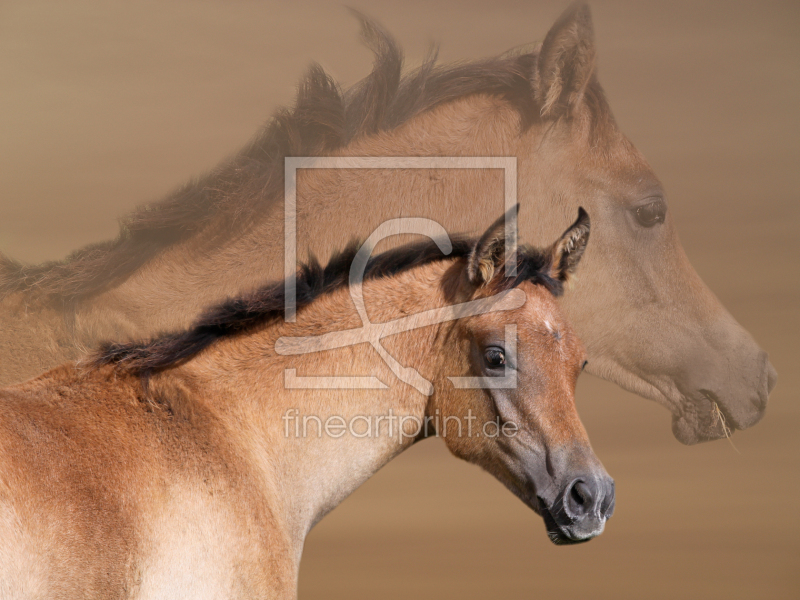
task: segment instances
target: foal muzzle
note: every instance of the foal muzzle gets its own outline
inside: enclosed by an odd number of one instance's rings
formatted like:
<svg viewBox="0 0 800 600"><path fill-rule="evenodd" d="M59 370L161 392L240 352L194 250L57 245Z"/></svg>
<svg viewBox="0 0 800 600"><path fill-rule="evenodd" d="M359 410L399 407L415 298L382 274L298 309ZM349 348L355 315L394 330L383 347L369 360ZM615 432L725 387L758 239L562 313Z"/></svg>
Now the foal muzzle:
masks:
<svg viewBox="0 0 800 600"><path fill-rule="evenodd" d="M602 533L606 522L613 514L615 502L614 481L610 477L583 476L573 479L549 506L543 499L539 498L539 508L547 529L548 536L554 544L563 545L585 542Z"/></svg>

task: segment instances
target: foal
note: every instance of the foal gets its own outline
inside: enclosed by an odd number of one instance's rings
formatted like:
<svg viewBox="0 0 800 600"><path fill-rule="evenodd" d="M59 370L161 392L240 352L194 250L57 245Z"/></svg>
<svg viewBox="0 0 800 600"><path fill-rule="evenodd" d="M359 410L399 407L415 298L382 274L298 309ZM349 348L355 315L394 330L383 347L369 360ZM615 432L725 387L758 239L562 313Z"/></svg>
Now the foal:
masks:
<svg viewBox="0 0 800 600"><path fill-rule="evenodd" d="M549 536L555 543L575 543L599 535L614 506L613 483L593 453L574 406L574 386L584 363L584 348L561 316L555 298L579 262L589 236L589 219L582 210L577 221L549 249L518 248L515 263L504 262L505 228L501 219L478 240L453 240L450 256L443 256L433 242L414 243L376 256L366 264L363 283L348 287L347 274L355 255L355 246L334 257L324 269L314 262L298 272L296 324L283 322L284 283L273 284L210 310L189 330L141 344L109 345L88 365L64 365L26 383L4 389L0 395L0 598L294 598L303 541L313 525L384 464L422 437L439 435L454 454L487 469L544 518ZM360 315L352 308L355 296L363 297L372 323L368 342L392 334L378 353L368 344L324 343L344 331L356 341ZM303 379L320 375L347 377L350 389L333 389L341 379Z"/></svg>

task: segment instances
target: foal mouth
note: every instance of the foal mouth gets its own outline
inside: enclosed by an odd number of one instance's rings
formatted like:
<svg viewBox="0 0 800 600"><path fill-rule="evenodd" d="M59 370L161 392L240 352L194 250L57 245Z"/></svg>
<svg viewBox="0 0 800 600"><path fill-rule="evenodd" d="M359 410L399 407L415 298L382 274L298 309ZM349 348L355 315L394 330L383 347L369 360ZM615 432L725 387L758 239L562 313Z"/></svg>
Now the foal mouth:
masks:
<svg viewBox="0 0 800 600"><path fill-rule="evenodd" d="M554 518L549 509L542 507L541 512L546 528L548 537L553 544L558 545L574 545L587 542L596 536L591 536L580 538L573 537L563 530Z"/></svg>

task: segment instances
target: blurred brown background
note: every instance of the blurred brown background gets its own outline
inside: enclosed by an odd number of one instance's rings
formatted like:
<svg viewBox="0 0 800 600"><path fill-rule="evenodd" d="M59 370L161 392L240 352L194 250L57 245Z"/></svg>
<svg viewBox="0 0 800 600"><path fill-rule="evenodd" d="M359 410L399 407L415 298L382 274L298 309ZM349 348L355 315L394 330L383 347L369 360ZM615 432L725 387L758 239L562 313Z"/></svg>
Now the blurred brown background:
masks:
<svg viewBox="0 0 800 600"><path fill-rule="evenodd" d="M763 423L726 441L687 448L672 439L666 410L586 375L579 384L578 405L596 451L617 483L617 511L602 537L579 547L554 547L547 540L542 522L489 476L448 456L439 440L422 443L392 463L318 525L308 539L300 579L300 598L485 598L489 597L638 598L800 598L800 378L798 341L800 316L800 4L794 2L619 1L593 1L601 79L622 129L648 157L668 190L670 206L688 254L704 280L770 355L780 377ZM90 1L1 0L0 5L0 252L30 262L64 257L71 249L116 235L116 219L137 204L156 200L181 182L209 168L244 144L277 106L292 101L295 83L311 60L319 61L347 86L368 72L371 56L357 41L357 24L338 3L214 1L121 3ZM357 6L382 22L405 47L410 66L419 63L430 41L440 41L442 61L489 56L542 38L566 2L360 0Z"/></svg>

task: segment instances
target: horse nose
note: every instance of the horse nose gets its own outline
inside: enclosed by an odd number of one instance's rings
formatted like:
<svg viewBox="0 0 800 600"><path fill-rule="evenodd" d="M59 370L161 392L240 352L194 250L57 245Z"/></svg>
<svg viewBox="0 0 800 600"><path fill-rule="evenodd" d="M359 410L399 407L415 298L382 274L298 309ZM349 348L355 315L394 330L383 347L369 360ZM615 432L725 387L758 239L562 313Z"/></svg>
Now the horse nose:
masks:
<svg viewBox="0 0 800 600"><path fill-rule="evenodd" d="M771 363L772 362L768 362L768 393L771 393L775 386L777 382L777 372Z"/></svg>
<svg viewBox="0 0 800 600"><path fill-rule="evenodd" d="M576 479L566 487L563 496L563 504L564 510L568 517L577 522L592 518L604 520L612 516L615 504L614 481L609 478L586 477Z"/></svg>
<svg viewBox="0 0 800 600"><path fill-rule="evenodd" d="M769 396L777 381L777 374L765 351L759 349L751 358L747 365L741 369L742 378L730 377L724 379L720 377L704 382L712 385L708 387L697 387L691 396L701 399L697 407L700 411L695 416L699 418L696 424L701 435L693 441L700 441L719 438L733 430L743 430L754 425L764 416ZM742 385L749 380L749 386ZM708 428L706 432L701 431L704 427Z"/></svg>
<svg viewBox="0 0 800 600"><path fill-rule="evenodd" d="M778 376L776 370L770 361L765 356L767 378L766 376L766 394L763 395L763 404L766 405L766 401L768 396L772 391L776 385Z"/></svg>
<svg viewBox="0 0 800 600"><path fill-rule="evenodd" d="M551 541L557 544L571 544L585 542L602 533L606 522L613 514L615 502L614 482L601 467L599 472L591 472L578 475L558 493L553 504L540 504L540 508L546 524ZM546 502L541 497L539 502Z"/></svg>
<svg viewBox="0 0 800 600"><path fill-rule="evenodd" d="M777 383L777 372L769 360L766 352L762 350L759 357L759 363L762 365L761 370L761 380L757 394L757 398L752 401L755 407L761 414L766 408L768 398Z"/></svg>

